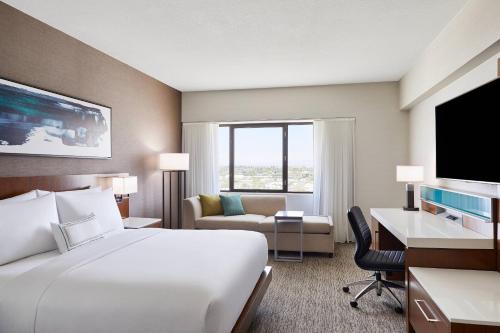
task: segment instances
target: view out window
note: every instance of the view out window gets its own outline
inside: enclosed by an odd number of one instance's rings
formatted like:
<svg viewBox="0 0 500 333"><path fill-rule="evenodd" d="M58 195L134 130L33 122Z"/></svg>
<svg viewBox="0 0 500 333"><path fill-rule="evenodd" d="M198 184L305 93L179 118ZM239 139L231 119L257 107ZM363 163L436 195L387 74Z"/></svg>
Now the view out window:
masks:
<svg viewBox="0 0 500 333"><path fill-rule="evenodd" d="M261 192L312 192L313 188L313 128L312 123L267 123L263 124L243 124L221 125L219 129L219 177L220 187L222 191Z"/></svg>
<svg viewBox="0 0 500 333"><path fill-rule="evenodd" d="M288 192L313 192L313 128L312 123L308 125L288 125Z"/></svg>
<svg viewBox="0 0 500 333"><path fill-rule="evenodd" d="M283 127L251 127L249 128L234 128L234 190L283 190L283 146L282 142L283 134Z"/></svg>

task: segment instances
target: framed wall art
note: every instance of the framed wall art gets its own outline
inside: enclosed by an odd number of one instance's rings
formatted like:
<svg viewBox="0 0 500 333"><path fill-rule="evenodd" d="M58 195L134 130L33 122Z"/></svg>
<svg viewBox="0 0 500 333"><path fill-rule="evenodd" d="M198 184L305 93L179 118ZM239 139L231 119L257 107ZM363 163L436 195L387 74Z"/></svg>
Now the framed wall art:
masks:
<svg viewBox="0 0 500 333"><path fill-rule="evenodd" d="M107 159L111 158L111 108L86 101L62 95L0 78L0 154L12 154Z"/></svg>

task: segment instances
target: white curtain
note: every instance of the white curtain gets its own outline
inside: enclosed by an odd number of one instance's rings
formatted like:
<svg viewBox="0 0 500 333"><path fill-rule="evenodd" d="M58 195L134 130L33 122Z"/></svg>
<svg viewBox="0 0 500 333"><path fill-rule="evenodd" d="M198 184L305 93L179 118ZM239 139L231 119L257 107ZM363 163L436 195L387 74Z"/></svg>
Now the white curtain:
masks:
<svg viewBox="0 0 500 333"><path fill-rule="evenodd" d="M218 131L219 125L215 123L193 123L183 125L182 135L183 153L189 153L189 170L186 175L186 195L188 197L200 194L215 194L219 192L218 151Z"/></svg>
<svg viewBox="0 0 500 333"><path fill-rule="evenodd" d="M347 218L347 210L354 205L354 161L355 119L333 119L331 120L322 120L314 121L314 190L313 194L314 206L314 213L317 215L331 215L334 224L335 242L348 242L354 240Z"/></svg>

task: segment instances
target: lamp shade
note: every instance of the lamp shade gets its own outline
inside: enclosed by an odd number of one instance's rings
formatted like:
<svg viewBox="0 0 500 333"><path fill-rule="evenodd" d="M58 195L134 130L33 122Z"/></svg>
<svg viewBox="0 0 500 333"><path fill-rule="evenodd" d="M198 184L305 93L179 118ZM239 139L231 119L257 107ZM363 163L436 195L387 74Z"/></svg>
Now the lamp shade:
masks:
<svg viewBox="0 0 500 333"><path fill-rule="evenodd" d="M159 169L162 170L180 171L181 170L189 170L189 154L185 153L164 153L159 155Z"/></svg>
<svg viewBox="0 0 500 333"><path fill-rule="evenodd" d="M422 182L424 179L424 170L423 166L397 166L397 181L400 182Z"/></svg>
<svg viewBox="0 0 500 333"><path fill-rule="evenodd" d="M137 177L135 176L129 176L125 177L115 177L112 179L112 183L113 193L117 195L124 195L134 193L138 192L137 191Z"/></svg>

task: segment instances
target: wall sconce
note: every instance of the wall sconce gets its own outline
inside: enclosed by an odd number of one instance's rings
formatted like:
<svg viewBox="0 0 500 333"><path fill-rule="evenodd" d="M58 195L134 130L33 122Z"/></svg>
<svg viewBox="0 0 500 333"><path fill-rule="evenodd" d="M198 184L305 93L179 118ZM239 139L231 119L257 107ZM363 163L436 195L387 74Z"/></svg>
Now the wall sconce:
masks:
<svg viewBox="0 0 500 333"><path fill-rule="evenodd" d="M128 198L131 193L137 193L137 176L128 176L124 177L112 177L112 188L117 202L121 202L124 198Z"/></svg>

